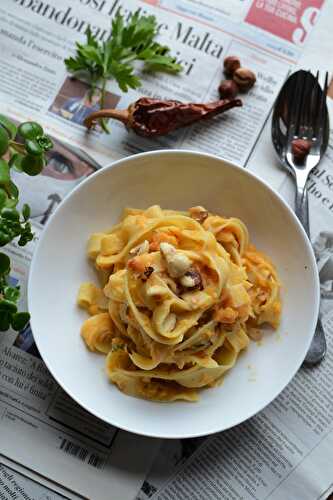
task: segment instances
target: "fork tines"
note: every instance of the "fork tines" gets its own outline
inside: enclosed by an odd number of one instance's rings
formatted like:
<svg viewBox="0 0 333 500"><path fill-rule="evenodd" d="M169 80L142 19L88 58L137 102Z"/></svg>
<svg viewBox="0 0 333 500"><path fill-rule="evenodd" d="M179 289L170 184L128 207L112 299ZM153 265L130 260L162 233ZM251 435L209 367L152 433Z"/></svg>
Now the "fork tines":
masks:
<svg viewBox="0 0 333 500"><path fill-rule="evenodd" d="M327 117L326 106L326 102L328 87L328 72L326 72L324 86L324 88L319 99L319 106L317 118L314 133L314 137L317 138L324 133L321 131L325 130ZM317 72L317 80L319 84L318 80L319 72Z"/></svg>
<svg viewBox="0 0 333 500"><path fill-rule="evenodd" d="M326 124L327 116L326 101L328 86L328 72L326 72L324 84L324 88L322 89L319 82L319 70L315 76L309 71L300 70L294 76L291 91L288 109L287 128L287 136L289 145L294 138L301 138L321 143Z"/></svg>

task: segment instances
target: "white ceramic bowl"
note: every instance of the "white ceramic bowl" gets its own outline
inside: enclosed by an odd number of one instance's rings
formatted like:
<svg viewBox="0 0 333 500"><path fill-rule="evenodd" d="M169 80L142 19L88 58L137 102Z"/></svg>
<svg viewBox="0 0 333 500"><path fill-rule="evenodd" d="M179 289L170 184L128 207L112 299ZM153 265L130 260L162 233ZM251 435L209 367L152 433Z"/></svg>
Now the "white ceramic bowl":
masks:
<svg viewBox="0 0 333 500"><path fill-rule="evenodd" d="M246 170L229 164L214 156L187 151L172 150L144 153L115 162L84 181L63 201L45 228L32 262L28 294L34 337L44 361L55 378L68 394L90 412L107 422L123 429L148 436L171 438L181 438L205 435L226 429L242 422L269 404L286 386L302 363L313 336L319 306L319 281L313 252L305 233L292 211L280 197L264 183ZM196 403L180 402L168 404L150 402L127 396L109 383L104 372L105 356L88 352L78 332L87 315L76 306L77 289L82 281L94 280L95 276L86 258L85 248L88 236L115 223L125 206L144 208L159 203L163 208L183 209L200 204L213 212L241 218L249 229L251 240L271 257L277 268L283 284L282 296L283 302L282 322L279 331L266 335L261 346L253 343L227 375L222 386L202 391L200 401Z"/></svg>

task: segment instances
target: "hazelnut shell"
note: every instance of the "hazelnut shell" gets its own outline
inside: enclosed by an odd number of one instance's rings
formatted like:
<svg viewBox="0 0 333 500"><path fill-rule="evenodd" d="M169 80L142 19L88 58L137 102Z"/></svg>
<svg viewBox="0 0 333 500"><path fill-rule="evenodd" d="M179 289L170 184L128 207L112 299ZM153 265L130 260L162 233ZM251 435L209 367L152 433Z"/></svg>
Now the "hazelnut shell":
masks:
<svg viewBox="0 0 333 500"><path fill-rule="evenodd" d="M252 70L245 68L238 68L233 75L233 79L234 81L238 86L240 90L244 92L247 91L255 84L256 80L256 76Z"/></svg>
<svg viewBox="0 0 333 500"><path fill-rule="evenodd" d="M234 73L237 69L241 67L240 59L236 56L229 56L224 59L224 72L226 76L232 77Z"/></svg>
<svg viewBox="0 0 333 500"><path fill-rule="evenodd" d="M232 80L222 80L218 88L219 94L221 99L232 99L236 97L239 91L237 84Z"/></svg>
<svg viewBox="0 0 333 500"><path fill-rule="evenodd" d="M303 162L306 157L309 153L311 148L311 142L307 140L303 139L294 139L291 144L291 149L295 162Z"/></svg>

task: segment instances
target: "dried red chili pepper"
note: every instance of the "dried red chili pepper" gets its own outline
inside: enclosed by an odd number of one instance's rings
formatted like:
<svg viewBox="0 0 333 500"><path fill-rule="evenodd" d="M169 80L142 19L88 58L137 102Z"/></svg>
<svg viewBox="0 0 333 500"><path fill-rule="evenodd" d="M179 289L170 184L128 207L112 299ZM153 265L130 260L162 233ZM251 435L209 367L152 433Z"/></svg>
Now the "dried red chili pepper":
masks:
<svg viewBox="0 0 333 500"><path fill-rule="evenodd" d="M129 106L127 110L107 109L98 111L91 114L85 119L84 123L89 129L99 118L112 118L123 122L127 128L132 130L139 135L147 137L152 137L167 134L178 128L187 126L200 120L210 118L226 111L234 107L242 106L242 101L239 99L224 99L208 103L184 103L174 100L161 100L144 97L139 99Z"/></svg>

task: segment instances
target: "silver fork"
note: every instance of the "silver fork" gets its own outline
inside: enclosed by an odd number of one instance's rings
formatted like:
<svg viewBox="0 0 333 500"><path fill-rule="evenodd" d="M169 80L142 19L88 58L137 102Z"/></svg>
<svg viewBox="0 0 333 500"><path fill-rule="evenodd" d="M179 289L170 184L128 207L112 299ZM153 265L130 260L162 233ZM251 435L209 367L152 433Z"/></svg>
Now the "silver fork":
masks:
<svg viewBox="0 0 333 500"><path fill-rule="evenodd" d="M287 138L283 150L284 160L291 170L296 184L295 211L307 234L310 238L308 204L308 195L306 184L309 174L319 163L326 149L328 140L328 116L326 102L328 83L328 73L326 73L323 91L319 84L319 73L318 71L314 83L314 77L310 72L298 71L288 108L287 121ZM324 358L327 349L325 336L321 320L319 315L315 333L309 350L305 358L304 363L309 366L316 364ZM311 148L309 153L302 162L295 161L292 151L292 142L296 139L305 139L311 143Z"/></svg>

